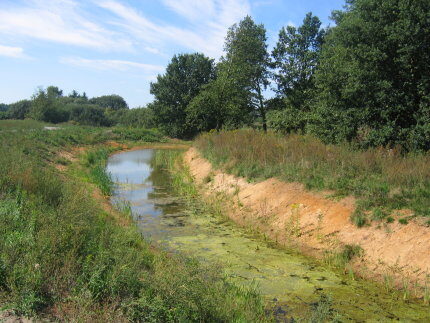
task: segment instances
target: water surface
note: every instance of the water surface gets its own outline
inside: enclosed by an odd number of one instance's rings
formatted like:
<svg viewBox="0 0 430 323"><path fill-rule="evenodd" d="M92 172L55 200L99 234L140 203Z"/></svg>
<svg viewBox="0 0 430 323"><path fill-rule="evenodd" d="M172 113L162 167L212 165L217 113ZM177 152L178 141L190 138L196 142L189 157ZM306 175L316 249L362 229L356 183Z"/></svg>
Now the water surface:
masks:
<svg viewBox="0 0 430 323"><path fill-rule="evenodd" d="M279 249L229 222L206 214L195 215L187 210L181 199L173 194L168 172L157 166L154 160L158 150L145 149L116 154L110 157L107 168L116 183L112 203L120 203L125 200L130 203L133 216L144 238L172 250L182 252L205 261L221 264L227 275L240 284L257 284L259 290L276 312L278 318L302 317L307 314L323 294L331 298L333 307L341 321L370 322L383 321L430 322L430 307L416 303L405 303L399 293L387 291L373 283L352 279L348 276L320 265L296 252Z"/></svg>

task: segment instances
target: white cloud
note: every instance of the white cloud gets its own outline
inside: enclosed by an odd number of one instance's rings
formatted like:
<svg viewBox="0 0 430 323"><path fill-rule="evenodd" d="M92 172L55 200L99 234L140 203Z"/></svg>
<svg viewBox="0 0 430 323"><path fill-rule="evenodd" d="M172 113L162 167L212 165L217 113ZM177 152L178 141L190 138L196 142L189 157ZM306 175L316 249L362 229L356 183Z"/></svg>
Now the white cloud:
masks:
<svg viewBox="0 0 430 323"><path fill-rule="evenodd" d="M15 37L20 36L40 39L67 44L109 50L113 49L122 50L131 50L131 44L128 40L113 31L105 29L100 25L93 22L89 16L80 6L76 1L68 0L32 0L29 6L24 8L18 7L2 8L0 11L0 32L12 35Z"/></svg>
<svg viewBox="0 0 430 323"><path fill-rule="evenodd" d="M15 47L0 45L0 55L14 58L25 58L23 59L29 58L28 56L24 54L24 52L23 48L19 47Z"/></svg>
<svg viewBox="0 0 430 323"><path fill-rule="evenodd" d="M67 0L26 0L20 5L13 2L4 3L0 1L0 33L16 39L25 40L30 38L95 49L104 51L137 52L143 50L156 55L162 55L172 44L191 51L198 51L217 58L222 54L224 40L228 27L237 22L251 11L250 0L160 0L161 5L175 13L180 18L179 22L163 21L162 17L149 17L134 7L121 0L93 0L89 1Z"/></svg>
<svg viewBox="0 0 430 323"><path fill-rule="evenodd" d="M106 70L127 71L133 69L138 69L142 70L146 73L151 74L161 72L165 69L163 66L141 63L131 61L121 60L92 59L87 59L79 57L64 57L60 59L60 63L76 66L83 67L100 70Z"/></svg>
<svg viewBox="0 0 430 323"><path fill-rule="evenodd" d="M192 50L203 52L208 55L215 57L219 57L222 53L223 43L228 27L237 22L250 12L250 5L248 0L203 0L199 1L189 0L163 0L164 5L189 22L190 26L186 27L178 27L171 24L156 22L152 21L133 8L126 6L118 1L114 0L98 1L99 6L113 13L121 19L115 23L131 33L137 38L151 44L151 47L157 47L167 43L174 43Z"/></svg>
<svg viewBox="0 0 430 323"><path fill-rule="evenodd" d="M210 19L216 14L215 5L215 1L211 0L198 0L200 1L192 0L162 0L165 6L166 6L178 14L184 17L189 20L203 20Z"/></svg>

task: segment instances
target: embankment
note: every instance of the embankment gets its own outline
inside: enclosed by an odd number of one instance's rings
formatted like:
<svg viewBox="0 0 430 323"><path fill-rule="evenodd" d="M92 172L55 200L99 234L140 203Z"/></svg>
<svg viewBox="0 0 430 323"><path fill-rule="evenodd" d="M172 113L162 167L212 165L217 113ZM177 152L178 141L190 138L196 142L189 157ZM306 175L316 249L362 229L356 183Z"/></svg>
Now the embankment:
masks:
<svg viewBox="0 0 430 323"><path fill-rule="evenodd" d="M229 217L240 225L252 227L283 246L296 246L305 253L320 258L332 255L345 250L345 246L361 246L362 252L349 263L352 269L362 277L393 283L402 288L409 288L419 286L426 286L430 271L430 229L411 220L408 224L378 222L359 228L350 222L350 217L356 207L354 198L350 197L339 200L330 199L328 194L307 191L300 183L286 183L273 178L257 183L250 183L244 178L236 177L213 168L211 164L199 154L196 148L190 148L185 154L184 160L195 180L206 196L215 197L220 194L226 194L230 203L225 208Z"/></svg>

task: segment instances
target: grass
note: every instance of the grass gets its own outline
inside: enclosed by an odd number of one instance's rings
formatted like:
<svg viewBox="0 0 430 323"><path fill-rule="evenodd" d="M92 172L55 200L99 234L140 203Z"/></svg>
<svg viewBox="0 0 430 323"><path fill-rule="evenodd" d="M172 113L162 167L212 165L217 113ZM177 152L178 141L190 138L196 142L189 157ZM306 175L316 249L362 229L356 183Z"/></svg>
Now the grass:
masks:
<svg viewBox="0 0 430 323"><path fill-rule="evenodd" d="M16 314L43 319L47 318L57 321L104 321L121 322L130 321L163 322L176 321L221 322L226 321L239 322L264 320L261 301L258 295L233 285L222 275L220 270L179 255L168 254L156 249L143 240L134 226L120 226L112 216L104 212L88 192L87 184L58 171L52 165L57 159L57 152L73 145L93 145L117 137L108 129L70 127L56 131L26 131L26 125L17 131L0 133L0 282L0 307L14 310ZM106 152L96 149L85 157L89 169L98 167L106 156ZM97 182L98 175L92 179Z"/></svg>
<svg viewBox="0 0 430 323"><path fill-rule="evenodd" d="M25 119L27 120L0 120L0 131L9 130L20 130L37 129L41 129L45 127L46 126L53 126L53 125L46 123L30 119Z"/></svg>
<svg viewBox="0 0 430 323"><path fill-rule="evenodd" d="M104 196L111 196L113 189L113 182L110 174L106 172L106 162L109 155L113 150L105 147L101 147L103 148L99 148L87 151L84 156L84 164L89 171L89 180L95 184L101 191Z"/></svg>
<svg viewBox="0 0 430 323"><path fill-rule="evenodd" d="M331 190L339 197L353 195L358 199L357 211L351 220L361 227L372 220L381 220L387 218L394 209L410 209L418 216L430 217L430 155L414 153L403 155L396 151L380 148L361 151L350 145L326 145L314 137L297 135L284 136L271 132L265 133L254 130L235 130L200 135L195 141L195 145L210 162L232 174L245 177L252 181L260 181L274 176L285 181L303 183L308 190Z"/></svg>

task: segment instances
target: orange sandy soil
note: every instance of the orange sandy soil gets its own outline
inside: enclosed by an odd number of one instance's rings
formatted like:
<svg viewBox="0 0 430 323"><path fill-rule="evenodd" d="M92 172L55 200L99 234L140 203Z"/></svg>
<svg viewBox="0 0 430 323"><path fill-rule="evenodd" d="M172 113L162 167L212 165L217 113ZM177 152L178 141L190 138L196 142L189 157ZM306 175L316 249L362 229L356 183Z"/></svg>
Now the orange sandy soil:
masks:
<svg viewBox="0 0 430 323"><path fill-rule="evenodd" d="M356 273L365 278L382 281L388 277L392 278L398 287L402 287L403 283L425 285L429 279L430 269L430 229L411 220L406 226L396 221L390 224L378 222L363 228L357 227L348 220L355 209L355 200L351 197L336 201L328 198L329 193L310 192L304 189L303 184L282 182L273 178L257 183L248 183L246 179L227 174L219 170L214 170L209 162L201 156L195 148L190 148L185 154L184 160L199 187L206 196L215 197L221 193L230 197L231 205L226 208L228 216L239 225L250 227L264 234L281 245L298 247L303 253L319 258L331 252L341 251L344 245L359 245L363 250L362 255L354 259L351 265Z"/></svg>

